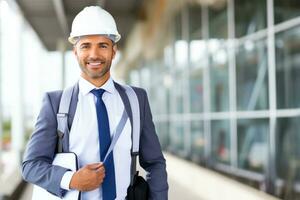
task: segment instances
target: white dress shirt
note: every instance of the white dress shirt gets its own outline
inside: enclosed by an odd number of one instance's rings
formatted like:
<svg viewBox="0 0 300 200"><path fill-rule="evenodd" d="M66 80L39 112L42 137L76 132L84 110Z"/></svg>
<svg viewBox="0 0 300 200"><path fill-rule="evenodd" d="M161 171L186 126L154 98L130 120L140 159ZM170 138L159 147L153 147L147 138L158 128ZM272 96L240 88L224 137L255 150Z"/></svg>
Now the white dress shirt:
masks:
<svg viewBox="0 0 300 200"><path fill-rule="evenodd" d="M80 76L79 83L79 90L77 107L70 132L69 141L69 151L77 154L79 163L79 168L83 167L88 164L100 162L98 128L96 110L95 104L96 98L90 91L96 88L95 86ZM130 182L130 172L131 158L130 154L131 146L131 128L130 121L128 118L125 126L113 150L116 185L116 200L124 200L127 193L127 188ZM110 78L101 88L106 91L102 98L105 104L108 113L110 132L112 137L113 132L120 120L124 109L124 104L118 92L114 86L113 80ZM101 188L86 192L82 192L81 196L81 200L102 200L102 192ZM69 190L70 181L74 172L66 172L63 177L61 183L61 187L64 189Z"/></svg>

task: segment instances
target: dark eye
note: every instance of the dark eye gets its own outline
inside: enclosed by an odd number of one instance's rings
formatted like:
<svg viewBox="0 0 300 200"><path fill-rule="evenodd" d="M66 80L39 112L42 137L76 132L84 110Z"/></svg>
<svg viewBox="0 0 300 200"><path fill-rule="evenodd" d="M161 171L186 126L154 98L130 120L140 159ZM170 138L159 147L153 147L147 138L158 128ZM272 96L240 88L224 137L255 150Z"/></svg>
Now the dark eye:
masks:
<svg viewBox="0 0 300 200"><path fill-rule="evenodd" d="M86 45L84 44L80 46L80 49L86 49L90 46L88 45Z"/></svg>
<svg viewBox="0 0 300 200"><path fill-rule="evenodd" d="M108 45L106 44L100 44L100 48L104 48L104 49L108 48Z"/></svg>

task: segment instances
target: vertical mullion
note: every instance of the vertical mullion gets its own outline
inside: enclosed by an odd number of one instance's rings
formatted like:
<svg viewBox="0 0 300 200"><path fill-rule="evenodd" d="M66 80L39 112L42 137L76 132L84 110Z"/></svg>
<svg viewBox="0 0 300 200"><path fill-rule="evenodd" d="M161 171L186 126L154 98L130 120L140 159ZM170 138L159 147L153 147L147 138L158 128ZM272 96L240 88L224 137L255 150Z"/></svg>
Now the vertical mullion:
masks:
<svg viewBox="0 0 300 200"><path fill-rule="evenodd" d="M230 152L231 158L231 165L234 169L238 167L238 161L237 163L238 158L237 137L237 109L236 80L236 75L235 46L235 19L234 0L228 0L228 8L227 6L228 12L228 42L227 46L229 54L229 63L228 61L229 68L228 73L229 71L229 98L230 106L229 104L230 110L230 129L231 135L230 133L231 148Z"/></svg>
<svg viewBox="0 0 300 200"><path fill-rule="evenodd" d="M183 118L184 116L184 152L185 156L186 156L190 155L191 151L191 122L188 116L189 116L190 110L190 86L189 82L190 66L190 60L189 62L190 55L189 46L190 42L189 33L190 28L189 25L190 24L189 19L189 10L187 6L185 6L183 10L182 17L182 32L183 38L187 43L187 60L185 68L183 74L183 86L184 84L183 93L183 99L184 103L183 107L184 113Z"/></svg>
<svg viewBox="0 0 300 200"><path fill-rule="evenodd" d="M210 86L209 65L209 54L207 50L205 53L205 57L203 71L203 78L204 98L203 100L204 104L203 108L204 116L204 125L205 141L207 141L205 147L205 159L208 166L211 164L211 129L210 125L211 121L210 116ZM202 6L202 14L201 12L202 18L202 32L203 38L205 42L206 49L208 49L209 35L209 24L208 7L206 6Z"/></svg>
<svg viewBox="0 0 300 200"><path fill-rule="evenodd" d="M268 37L267 41L268 45L268 72L269 80L268 78L269 84L269 103L270 109L269 107L270 127L270 131L268 139L268 154L266 174L267 181L266 183L268 193L274 193L275 189L276 171L275 153L276 153L275 145L276 145L275 141L276 135L276 100L277 102L276 95L276 75L275 52L275 46L274 17L274 13L273 0L267 0L267 17Z"/></svg>

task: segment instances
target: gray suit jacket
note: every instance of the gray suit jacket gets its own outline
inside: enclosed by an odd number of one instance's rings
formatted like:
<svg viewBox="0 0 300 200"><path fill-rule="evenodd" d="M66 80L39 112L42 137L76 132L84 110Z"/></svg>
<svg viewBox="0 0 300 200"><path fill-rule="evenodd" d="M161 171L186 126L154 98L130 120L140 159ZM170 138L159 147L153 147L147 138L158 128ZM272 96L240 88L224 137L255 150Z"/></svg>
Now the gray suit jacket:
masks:
<svg viewBox="0 0 300 200"><path fill-rule="evenodd" d="M36 122L35 129L27 145L22 165L22 173L24 180L32 183L44 188L48 191L60 197L64 196L66 191L60 188L60 183L64 174L68 169L59 166L55 166L51 164L57 151L57 143L58 139L57 132L57 122L56 115L58 111L62 91L53 91L45 94L42 105L42 107ZM140 88L134 88L140 103L140 116L141 128L139 158L140 164L149 174L147 181L149 183L150 193L150 199L157 200L164 200L168 199L168 186L165 160L162 153L161 149L152 119L152 116L146 92ZM68 123L70 129L74 117L77 105L79 88L77 84L73 93L70 107ZM132 114L128 97L127 96L123 87L114 81L114 84L120 95L130 119L132 125ZM63 152L69 152L69 135L65 134L63 138Z"/></svg>

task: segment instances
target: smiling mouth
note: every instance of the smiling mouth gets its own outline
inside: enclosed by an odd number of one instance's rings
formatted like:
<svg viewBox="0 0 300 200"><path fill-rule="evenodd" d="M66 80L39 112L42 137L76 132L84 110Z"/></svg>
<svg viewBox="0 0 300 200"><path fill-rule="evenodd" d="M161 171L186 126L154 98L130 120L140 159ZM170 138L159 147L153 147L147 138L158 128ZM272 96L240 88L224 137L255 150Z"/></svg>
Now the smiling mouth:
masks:
<svg viewBox="0 0 300 200"><path fill-rule="evenodd" d="M102 64L105 62L98 61L96 62L87 62L87 65L91 67L92 68L97 68Z"/></svg>

